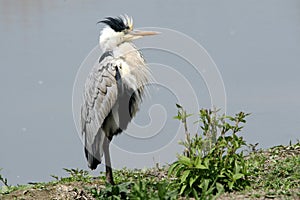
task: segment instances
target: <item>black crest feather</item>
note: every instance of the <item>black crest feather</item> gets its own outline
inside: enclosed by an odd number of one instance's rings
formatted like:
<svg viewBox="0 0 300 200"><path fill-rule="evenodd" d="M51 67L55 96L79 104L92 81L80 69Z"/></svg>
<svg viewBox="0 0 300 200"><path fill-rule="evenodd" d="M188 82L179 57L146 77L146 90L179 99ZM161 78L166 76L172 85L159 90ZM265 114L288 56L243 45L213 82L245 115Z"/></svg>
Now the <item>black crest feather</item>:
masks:
<svg viewBox="0 0 300 200"><path fill-rule="evenodd" d="M116 18L110 17L106 17L105 19L98 22L99 23L103 23L109 26L114 30L114 31L119 32L123 31L129 28L127 24L126 25L121 17L114 17Z"/></svg>

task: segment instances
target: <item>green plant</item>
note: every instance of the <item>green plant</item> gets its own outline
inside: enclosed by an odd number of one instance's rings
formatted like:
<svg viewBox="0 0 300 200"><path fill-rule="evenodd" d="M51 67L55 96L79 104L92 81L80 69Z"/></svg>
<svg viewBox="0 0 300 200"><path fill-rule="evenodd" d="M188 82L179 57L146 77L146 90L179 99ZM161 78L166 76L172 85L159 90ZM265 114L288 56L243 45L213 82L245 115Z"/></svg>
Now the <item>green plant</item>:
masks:
<svg viewBox="0 0 300 200"><path fill-rule="evenodd" d="M186 140L180 143L185 146L186 150L183 154L178 156L178 160L171 165L168 172L169 176L173 175L177 178L176 185L178 186L179 194L204 199L211 197L213 195L219 195L225 191L241 190L250 184L248 179L249 173L248 167L249 165L241 150L246 144L243 138L236 134L244 128L240 124L246 122L245 118L248 114L241 112L237 114L233 117L229 116L217 116L217 110L212 110L202 109L199 113L200 120L199 120L202 131L202 135L197 134L191 138L187 128L186 119L189 115L187 115L185 110L178 104L178 114L175 118L180 120L184 124L186 136ZM220 137L217 137L219 131Z"/></svg>
<svg viewBox="0 0 300 200"><path fill-rule="evenodd" d="M12 190L13 192L13 187L8 184L8 182L7 178L4 178L0 173L0 182L1 182L5 185L1 187L0 188L0 194L9 194ZM0 172L2 169L3 168L0 168Z"/></svg>
<svg viewBox="0 0 300 200"><path fill-rule="evenodd" d="M99 191L95 188L92 189L91 192L94 198L101 200L103 199L112 200L128 199L129 191L129 190L131 183L127 182L116 185L106 184L106 188L102 189Z"/></svg>
<svg viewBox="0 0 300 200"><path fill-rule="evenodd" d="M135 182L131 189L130 196L129 194L129 199L140 200L168 200L177 199L177 197L178 193L175 191L170 189L169 184L165 181L159 182L161 183L156 183L145 181L144 181L139 178L138 182Z"/></svg>
<svg viewBox="0 0 300 200"><path fill-rule="evenodd" d="M177 199L178 192L171 187L170 188L169 180L165 180L164 178L158 178L157 175L161 173L166 173L164 168L156 168L140 170L136 169L132 170L124 168L121 170L117 170L114 172L116 183L119 184L113 185L107 184L105 188L98 190L96 188L92 188L91 192L94 198L99 199L147 199L153 199L168 200ZM105 180L104 175L101 179Z"/></svg>
<svg viewBox="0 0 300 200"><path fill-rule="evenodd" d="M0 174L0 181L7 187L9 187L7 179L5 178ZM2 169L3 168L0 168L0 172Z"/></svg>
<svg viewBox="0 0 300 200"><path fill-rule="evenodd" d="M69 173L71 181L77 181L90 182L92 177L89 173L88 171L80 169L81 170L77 169L70 169L62 168L68 173Z"/></svg>
<svg viewBox="0 0 300 200"><path fill-rule="evenodd" d="M71 182L75 181L90 182L92 178L92 177L88 172L88 171L80 169L71 169L63 168L69 175L69 177L63 177L59 178L58 176L52 175L50 176L53 177L56 181L63 182Z"/></svg>

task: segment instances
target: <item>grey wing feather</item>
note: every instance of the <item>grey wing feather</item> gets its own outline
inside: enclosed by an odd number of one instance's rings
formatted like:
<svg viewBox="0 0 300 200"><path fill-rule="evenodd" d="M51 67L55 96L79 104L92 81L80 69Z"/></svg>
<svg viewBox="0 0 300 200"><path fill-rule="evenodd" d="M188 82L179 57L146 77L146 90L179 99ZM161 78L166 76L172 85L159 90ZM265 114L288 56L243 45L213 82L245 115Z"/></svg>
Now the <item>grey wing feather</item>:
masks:
<svg viewBox="0 0 300 200"><path fill-rule="evenodd" d="M115 78L116 72L116 64L111 56L107 56L101 63L97 63L93 68L87 79L85 86L84 97L84 101L81 107L81 122L82 134L84 138L85 147L94 158L101 162L101 158L103 153L102 146L105 134L101 129L101 127L106 117L107 117L117 100L118 92L117 82ZM90 166L91 164L90 158L86 154Z"/></svg>

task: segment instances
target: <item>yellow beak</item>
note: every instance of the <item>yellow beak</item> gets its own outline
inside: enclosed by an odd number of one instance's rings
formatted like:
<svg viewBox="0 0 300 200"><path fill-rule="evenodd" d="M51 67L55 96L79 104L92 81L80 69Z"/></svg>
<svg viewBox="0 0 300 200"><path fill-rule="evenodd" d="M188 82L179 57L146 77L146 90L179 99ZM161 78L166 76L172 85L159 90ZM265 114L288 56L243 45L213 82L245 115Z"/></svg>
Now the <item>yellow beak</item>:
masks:
<svg viewBox="0 0 300 200"><path fill-rule="evenodd" d="M133 30L134 31L130 31L129 34L133 36L148 36L155 35L159 34L159 32L151 31L147 31Z"/></svg>

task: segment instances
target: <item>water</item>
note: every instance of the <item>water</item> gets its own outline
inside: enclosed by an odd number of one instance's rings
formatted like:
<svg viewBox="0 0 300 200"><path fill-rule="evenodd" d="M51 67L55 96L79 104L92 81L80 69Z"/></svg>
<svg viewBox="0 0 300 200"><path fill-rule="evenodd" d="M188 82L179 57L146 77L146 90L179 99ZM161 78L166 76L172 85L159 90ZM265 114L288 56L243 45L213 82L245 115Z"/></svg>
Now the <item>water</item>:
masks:
<svg viewBox="0 0 300 200"><path fill-rule="evenodd" d="M107 2L78 0L70 1L34 1L0 0L0 31L1 35L0 60L1 121L0 132L0 162L1 174L8 178L9 184L21 184L30 182L51 180L50 174L61 176L65 175L63 168L78 168L87 169L81 142L74 124L72 110L72 93L75 77L81 63L90 51L96 46L101 25L95 23L106 16L114 16L125 13L134 16L136 27L161 27L173 29L187 34L205 47L217 65L225 84L227 99L227 113L232 114L241 110L252 113L245 128L245 139L251 143L259 143L262 148L283 144L299 139L300 123L299 113L300 107L299 79L300 49L300 1L228 1L220 3L215 1L195 1L187 2L155 1L142 2L136 1ZM162 104L165 108L153 106L150 115L164 116L170 126L178 128L179 124L170 118L176 114L175 104L177 100L167 88L158 90L150 89L154 94L151 99L146 100L141 112L145 113L154 104ZM164 163L175 158L175 153L157 156L146 156L129 153L118 154L116 149L112 154L112 160L115 167L119 168L123 166L134 167L152 166L156 162ZM144 49L144 54L148 61L166 64L180 70L189 64L172 54ZM209 94L202 79L193 77L191 81L197 82L197 95L201 107L208 107L210 103ZM121 146L137 146L132 151L143 148L140 143L131 143L121 136L114 141ZM143 127L152 121L148 115L139 114L134 122ZM174 132L166 127L160 132L169 134ZM155 40L154 36L147 41ZM92 173L97 175L99 170ZM185 76L189 77L189 71Z"/></svg>

